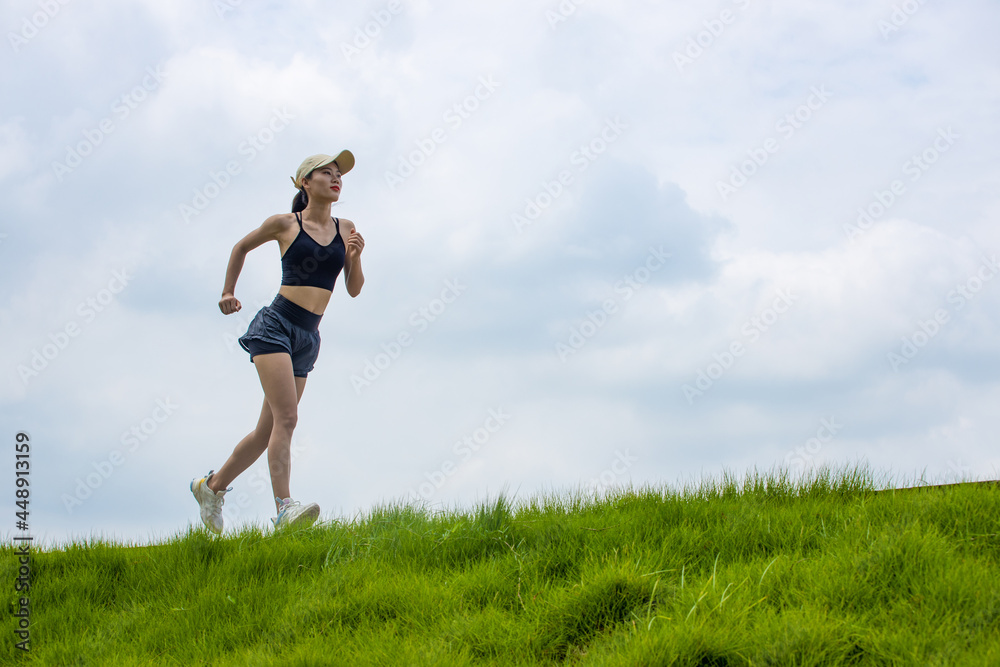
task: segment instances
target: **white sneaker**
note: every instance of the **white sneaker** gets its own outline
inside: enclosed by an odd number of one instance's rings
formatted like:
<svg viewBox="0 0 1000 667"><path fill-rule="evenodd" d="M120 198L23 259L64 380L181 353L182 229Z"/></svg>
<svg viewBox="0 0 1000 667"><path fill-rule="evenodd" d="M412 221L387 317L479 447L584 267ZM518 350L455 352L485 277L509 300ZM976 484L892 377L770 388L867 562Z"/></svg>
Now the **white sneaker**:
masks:
<svg viewBox="0 0 1000 667"><path fill-rule="evenodd" d="M200 506L200 515L203 522L209 530L221 535L223 528L222 508L224 503L224 495L233 487L217 492L213 491L206 485L214 470L204 477L192 480L190 484L190 489Z"/></svg>
<svg viewBox="0 0 1000 667"><path fill-rule="evenodd" d="M281 505L276 518L271 519L274 525L275 530L291 526L300 527L305 527L310 525L318 518L320 511L318 504L314 503L305 506L291 498L287 498L283 500L276 497L275 499L280 501Z"/></svg>

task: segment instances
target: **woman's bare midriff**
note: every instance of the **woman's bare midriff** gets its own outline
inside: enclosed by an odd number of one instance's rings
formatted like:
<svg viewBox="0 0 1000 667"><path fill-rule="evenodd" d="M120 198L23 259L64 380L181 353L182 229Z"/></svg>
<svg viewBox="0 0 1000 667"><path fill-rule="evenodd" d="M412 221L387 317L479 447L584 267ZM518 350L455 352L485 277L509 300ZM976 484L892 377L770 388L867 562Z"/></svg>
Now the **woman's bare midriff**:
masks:
<svg viewBox="0 0 1000 667"><path fill-rule="evenodd" d="M330 290L317 287L306 286L281 285L278 293L300 306L316 314L321 315L324 313L332 294Z"/></svg>

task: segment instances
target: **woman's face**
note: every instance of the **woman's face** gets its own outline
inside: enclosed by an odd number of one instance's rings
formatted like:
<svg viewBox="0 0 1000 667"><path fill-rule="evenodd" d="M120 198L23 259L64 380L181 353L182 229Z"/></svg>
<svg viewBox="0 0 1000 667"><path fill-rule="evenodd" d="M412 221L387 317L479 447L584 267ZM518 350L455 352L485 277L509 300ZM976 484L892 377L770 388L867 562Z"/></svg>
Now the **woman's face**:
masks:
<svg viewBox="0 0 1000 667"><path fill-rule="evenodd" d="M304 185L310 200L314 198L338 201L342 186L340 167L335 162L313 170L306 178Z"/></svg>

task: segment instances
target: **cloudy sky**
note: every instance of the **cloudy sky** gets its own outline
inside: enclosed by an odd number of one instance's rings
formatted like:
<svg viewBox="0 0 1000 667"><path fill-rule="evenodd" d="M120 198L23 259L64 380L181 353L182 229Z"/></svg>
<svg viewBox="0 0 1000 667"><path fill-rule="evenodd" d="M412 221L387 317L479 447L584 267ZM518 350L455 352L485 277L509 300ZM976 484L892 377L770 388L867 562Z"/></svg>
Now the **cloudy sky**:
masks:
<svg viewBox="0 0 1000 667"><path fill-rule="evenodd" d="M232 245L270 215L288 210L294 191L289 179L305 156L350 148L358 159L333 214L353 220L365 238L363 292L351 300L340 279L321 325L322 352L305 389L293 443L292 496L321 504L325 518L350 517L379 503L418 498L434 507L468 506L505 490L516 498L628 484L673 485L785 466L793 475L860 462L902 483L996 478L1000 472L1000 338L998 113L1000 109L1000 6L990 0L626 2L324 2L11 0L0 9L5 35L0 108L0 327L0 419L8 446L1 490L11 512L0 533L14 534L14 442L20 430L30 435L30 531L50 543L92 535L146 542L200 523L187 483L221 464L256 422L263 396L254 367L235 340L277 291L281 271L276 243L250 253L236 289L244 310L224 317L217 306ZM227 526L267 521L274 508L263 458L235 482L226 504Z"/></svg>

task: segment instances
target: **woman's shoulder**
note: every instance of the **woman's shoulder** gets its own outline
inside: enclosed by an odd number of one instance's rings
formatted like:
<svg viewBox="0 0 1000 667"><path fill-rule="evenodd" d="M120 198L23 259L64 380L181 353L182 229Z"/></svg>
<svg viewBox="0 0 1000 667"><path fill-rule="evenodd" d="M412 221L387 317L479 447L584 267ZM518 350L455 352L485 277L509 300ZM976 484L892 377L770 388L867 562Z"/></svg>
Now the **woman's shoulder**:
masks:
<svg viewBox="0 0 1000 667"><path fill-rule="evenodd" d="M290 212L280 213L271 216L266 220L278 220L291 223L295 223L297 218L296 213Z"/></svg>
<svg viewBox="0 0 1000 667"><path fill-rule="evenodd" d="M280 213L271 216L266 219L261 226L264 228L275 231L284 231L291 227L297 227L298 225L296 217L294 213Z"/></svg>

